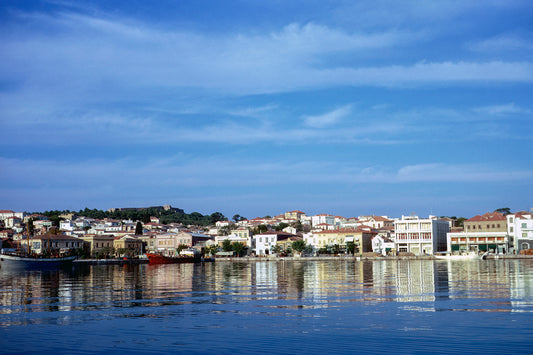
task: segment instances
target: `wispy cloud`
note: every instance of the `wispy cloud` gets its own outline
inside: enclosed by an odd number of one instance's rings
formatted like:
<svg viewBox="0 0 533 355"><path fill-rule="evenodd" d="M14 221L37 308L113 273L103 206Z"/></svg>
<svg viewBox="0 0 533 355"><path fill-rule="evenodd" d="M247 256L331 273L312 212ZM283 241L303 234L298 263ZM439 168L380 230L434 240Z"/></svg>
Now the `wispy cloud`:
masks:
<svg viewBox="0 0 533 355"><path fill-rule="evenodd" d="M502 34L497 36L492 37L476 42L469 43L468 48L475 51L491 53L495 52L499 54L503 52L511 52L514 54L521 51L525 51L530 53L533 52L533 41L531 41L531 36L524 37L514 34Z"/></svg>
<svg viewBox="0 0 533 355"><path fill-rule="evenodd" d="M329 112L320 115L310 116L305 116L303 117L305 125L316 128L321 128L334 125L350 114L352 109L350 104L345 106L341 107Z"/></svg>
<svg viewBox="0 0 533 355"><path fill-rule="evenodd" d="M491 132L490 137L514 139L523 139L526 132L517 129L533 112L530 108L510 103L506 104L456 109L437 107L421 107L417 109L401 110L384 104L380 109L359 107L355 111L353 105L345 105L328 112L311 115L304 114L292 119L292 124L287 124L287 113L275 105L252 106L235 109L215 107L206 109L200 114L211 118L199 121L192 115L181 112L170 113L172 119L164 119L150 110L150 114L126 111L117 113L101 111L88 112L76 110L62 112L32 113L14 111L3 116L13 118L5 121L0 136L4 144L92 145L97 144L104 146L126 145L133 144L140 146L166 144L211 143L217 144L242 145L272 143L284 145L305 145L311 141L317 143L367 144L382 145L422 143L426 141L448 141L452 132L456 142L473 140L486 136L486 132ZM15 119L26 115L27 119Z"/></svg>
<svg viewBox="0 0 533 355"><path fill-rule="evenodd" d="M529 115L533 114L533 111L527 108L521 107L513 103L501 105L494 105L474 108L473 111L481 114L485 114L499 116L520 114Z"/></svg>
<svg viewBox="0 0 533 355"><path fill-rule="evenodd" d="M271 93L341 85L364 86L387 86L420 85L461 82L492 81L533 82L533 63L526 61L500 61L478 62L459 61L437 62L419 62L410 64L373 66L356 60L351 66L329 66L322 61L322 56L340 52L348 54L363 51L370 53L377 48L391 48L410 41L410 34L396 31L373 33L350 33L343 30L315 24L291 24L276 32L252 35L244 34L205 34L198 32L156 29L147 24L119 18L100 18L71 13L61 13L52 15L38 15L34 20L53 24L58 31L51 31L45 36L30 27L24 30L13 30L2 36L3 67L8 69L0 72L4 79L28 83L32 87L38 86L68 97L83 95L116 98L148 87L161 88L194 88L214 90L229 94Z"/></svg>
<svg viewBox="0 0 533 355"><path fill-rule="evenodd" d="M97 159L75 161L19 159L0 158L0 165L4 167L0 176L0 180L4 186L23 186L30 188L45 186L83 189L88 186L97 185L103 180L116 189L126 188L131 189L138 185L145 186L148 181L152 181L154 176L158 176L158 187L169 186L184 188L199 188L207 186L255 186L279 184L324 183L377 183L396 184L416 182L480 182L528 181L533 178L533 170L474 164L429 163L408 165L397 168L373 165L365 167L344 166L339 168L335 161L297 160L285 159L284 161L264 159L257 161L246 159L221 159L217 156L196 161L191 155L176 155L170 157L151 159L147 164L137 165L134 158L105 160ZM282 178L279 174L279 165L285 166ZM245 177L235 181L235 174ZM37 180L32 176L40 176Z"/></svg>

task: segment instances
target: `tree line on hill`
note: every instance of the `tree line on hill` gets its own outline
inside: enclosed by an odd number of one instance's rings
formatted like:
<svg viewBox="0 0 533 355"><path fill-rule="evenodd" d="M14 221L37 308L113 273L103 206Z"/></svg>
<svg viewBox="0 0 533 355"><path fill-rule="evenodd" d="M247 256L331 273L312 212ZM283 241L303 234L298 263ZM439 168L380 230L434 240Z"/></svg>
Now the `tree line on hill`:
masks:
<svg viewBox="0 0 533 355"><path fill-rule="evenodd" d="M191 225L206 226L211 225L217 222L226 220L226 217L218 211L208 215L203 215L199 212L185 213L180 213L175 211L150 208L107 211L85 208L86 209L77 211L63 210L53 210L42 212L34 212L46 216L58 226L61 219L60 215L69 214L74 214L78 216L96 219L101 219L108 218L122 220L142 221L144 223L150 223L150 217L157 217L162 224L176 223L180 223L184 225Z"/></svg>

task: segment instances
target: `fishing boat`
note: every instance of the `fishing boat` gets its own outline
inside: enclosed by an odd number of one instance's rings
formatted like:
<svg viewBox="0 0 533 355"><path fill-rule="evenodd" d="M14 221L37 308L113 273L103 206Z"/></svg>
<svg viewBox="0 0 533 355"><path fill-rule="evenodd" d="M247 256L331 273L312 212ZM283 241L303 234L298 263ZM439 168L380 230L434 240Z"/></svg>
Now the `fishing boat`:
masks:
<svg viewBox="0 0 533 355"><path fill-rule="evenodd" d="M0 266L4 268L56 268L71 265L76 258L76 256L50 257L42 257L34 255L25 254L7 253L2 253L0 256Z"/></svg>
<svg viewBox="0 0 533 355"><path fill-rule="evenodd" d="M146 257L148 258L150 264L163 264L186 263L192 263L201 262L201 255L198 254L193 256L185 256L181 255L173 256L168 256L160 254L154 253L146 253Z"/></svg>

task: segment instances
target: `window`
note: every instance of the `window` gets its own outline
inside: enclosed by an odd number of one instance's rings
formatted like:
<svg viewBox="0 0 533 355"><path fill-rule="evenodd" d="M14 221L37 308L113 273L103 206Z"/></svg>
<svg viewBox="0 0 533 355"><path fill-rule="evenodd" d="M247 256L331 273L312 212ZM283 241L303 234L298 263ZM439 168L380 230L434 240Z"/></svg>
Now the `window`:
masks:
<svg viewBox="0 0 533 355"><path fill-rule="evenodd" d="M527 228L527 224L526 223L522 223L521 226L521 228L525 228L523 229Z"/></svg>
<svg viewBox="0 0 533 355"><path fill-rule="evenodd" d="M512 225L510 228L510 232L513 233L514 231L514 229Z"/></svg>

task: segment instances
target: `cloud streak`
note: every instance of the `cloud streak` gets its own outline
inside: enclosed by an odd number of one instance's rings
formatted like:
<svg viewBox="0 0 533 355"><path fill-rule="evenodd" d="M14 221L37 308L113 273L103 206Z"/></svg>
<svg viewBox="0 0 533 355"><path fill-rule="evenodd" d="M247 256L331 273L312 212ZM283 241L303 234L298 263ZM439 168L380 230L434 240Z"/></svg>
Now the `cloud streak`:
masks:
<svg viewBox="0 0 533 355"><path fill-rule="evenodd" d="M18 30L2 36L5 69L0 73L5 79L57 90L68 97L83 94L114 96L114 92L127 93L129 89L142 90L148 87L172 88L189 87L218 91L234 95L282 92L332 86L377 86L434 85L467 82L533 82L533 63L526 61L497 61L475 62L461 61L431 62L421 61L409 64L370 66L357 60L350 66L327 66L321 57L336 53L352 54L361 51L370 53L377 48L392 48L412 42L412 34L394 31L358 34L311 23L303 25L293 23L277 32L256 35L232 34L207 35L197 32L155 29L146 24L121 19L99 18L70 13L60 13L53 16L34 16L34 21L43 22L57 29L44 35L30 29Z"/></svg>
<svg viewBox="0 0 533 355"><path fill-rule="evenodd" d="M312 116L304 116L304 121L305 125L315 128L321 128L334 125L340 121L351 113L351 105L347 105L336 109L330 112L325 113L320 115Z"/></svg>

